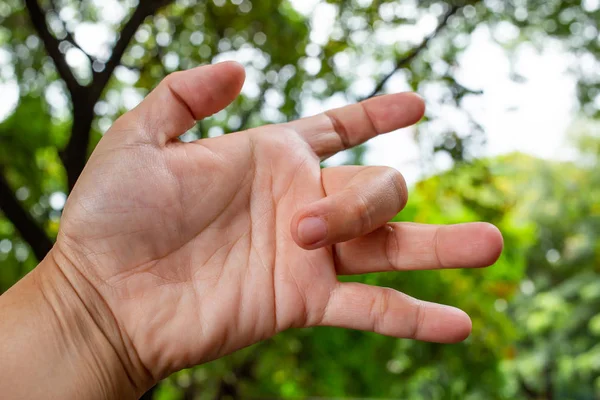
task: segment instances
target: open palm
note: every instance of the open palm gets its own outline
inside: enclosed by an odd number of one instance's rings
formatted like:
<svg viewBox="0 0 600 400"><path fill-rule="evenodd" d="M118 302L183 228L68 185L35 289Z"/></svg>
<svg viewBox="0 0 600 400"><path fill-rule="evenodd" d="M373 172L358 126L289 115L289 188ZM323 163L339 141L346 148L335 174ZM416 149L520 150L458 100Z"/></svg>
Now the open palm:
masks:
<svg viewBox="0 0 600 400"><path fill-rule="evenodd" d="M197 121L222 109L238 95L243 81L243 69L233 62L172 74L135 109L118 120L98 145L67 203L56 248L70 262L65 275L85 277L110 310L122 341L129 347L128 357L157 379L186 366L206 362L290 328L323 325L375 331L387 335L439 342L457 342L470 334L470 318L457 309L416 300L390 289L338 282L337 275L396 270L487 266L496 261L503 241L497 229L486 224L439 227L387 222L406 204L407 190L401 175L392 169L379 167L341 167L320 169L320 160L376 136L414 123L423 115L423 102L412 93L385 96L308 119L182 144L177 138Z"/></svg>

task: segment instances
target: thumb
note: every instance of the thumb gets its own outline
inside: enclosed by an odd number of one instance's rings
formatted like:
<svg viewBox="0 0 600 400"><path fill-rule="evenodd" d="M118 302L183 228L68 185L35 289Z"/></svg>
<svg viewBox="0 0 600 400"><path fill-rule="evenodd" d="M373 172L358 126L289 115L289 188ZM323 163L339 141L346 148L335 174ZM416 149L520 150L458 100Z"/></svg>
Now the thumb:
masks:
<svg viewBox="0 0 600 400"><path fill-rule="evenodd" d="M245 79L245 73L243 67L235 62L226 62L218 64L198 67L190 70L173 73L169 75L132 111L132 115L138 124L137 130L150 141L161 145L181 135L193 127L196 121L201 120L220 111L230 104L239 95Z"/></svg>

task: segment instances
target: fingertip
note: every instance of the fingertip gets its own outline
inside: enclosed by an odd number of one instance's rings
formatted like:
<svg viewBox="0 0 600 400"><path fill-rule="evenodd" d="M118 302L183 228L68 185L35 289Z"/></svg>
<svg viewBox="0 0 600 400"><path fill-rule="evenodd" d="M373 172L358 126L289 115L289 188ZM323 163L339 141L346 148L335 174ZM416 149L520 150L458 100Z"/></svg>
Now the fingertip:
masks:
<svg viewBox="0 0 600 400"><path fill-rule="evenodd" d="M410 92L405 95L413 98L413 102L411 104L412 107L414 107L413 113L416 119L413 123L420 121L424 117L426 109L426 104L424 98L416 92Z"/></svg>
<svg viewBox="0 0 600 400"><path fill-rule="evenodd" d="M493 265L499 258L503 250L503 240L502 235L496 226L488 223L477 222L454 225L441 226L437 240L438 248L438 254L443 262L443 268L484 268Z"/></svg>
<svg viewBox="0 0 600 400"><path fill-rule="evenodd" d="M453 313L455 313L456 322L455 329L452 336L448 338L450 339L449 343L458 343L463 341L467 339L470 335L472 331L472 321L470 317L467 313L460 309L452 307Z"/></svg>
<svg viewBox="0 0 600 400"><path fill-rule="evenodd" d="M246 78L246 74L245 67L240 63L236 61L226 61L215 64L221 68L225 68L229 69L229 73L233 79L231 80L236 83L240 90L244 83Z"/></svg>
<svg viewBox="0 0 600 400"><path fill-rule="evenodd" d="M483 243L485 243L488 249L486 254L487 258L485 261L486 266L490 266L497 262L501 255L503 251L504 247L504 241L503 236L501 232L495 225L488 223L478 223L479 227L479 234Z"/></svg>
<svg viewBox="0 0 600 400"><path fill-rule="evenodd" d="M447 306L441 306L443 314L438 321L432 323L438 325L429 327L429 331L433 334L430 338L425 338L426 341L448 344L459 343L465 340L470 336L472 329L472 322L467 313L462 310L455 307Z"/></svg>
<svg viewBox="0 0 600 400"><path fill-rule="evenodd" d="M222 61L215 64L216 65L220 65L225 66L227 65L237 69L240 70L244 71L245 70L244 66L240 62L233 60L225 60L227 61Z"/></svg>
<svg viewBox="0 0 600 400"><path fill-rule="evenodd" d="M411 92L404 92L375 97L364 102L364 105L376 127L379 134L390 132L411 126L421 120L425 112L425 103L422 97L415 93Z"/></svg>

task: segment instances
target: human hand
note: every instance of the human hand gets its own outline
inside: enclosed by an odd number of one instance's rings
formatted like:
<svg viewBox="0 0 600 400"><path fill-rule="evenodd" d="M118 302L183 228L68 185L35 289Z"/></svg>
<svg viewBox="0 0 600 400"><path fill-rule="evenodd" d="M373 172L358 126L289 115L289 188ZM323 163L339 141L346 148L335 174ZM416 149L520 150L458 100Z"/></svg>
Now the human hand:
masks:
<svg viewBox="0 0 600 400"><path fill-rule="evenodd" d="M334 326L372 331L396 337L448 343L466 339L472 326L467 315L458 309L416 300L394 290L338 281L337 275L384 271L488 266L495 262L501 251L502 239L498 229L485 223L438 227L404 223L388 223L407 203L407 189L401 174L390 168L349 166L320 169L320 160L381 134L413 124L423 116L424 102L412 93L383 96L311 118L188 143L179 142L178 137L202 119L224 108L238 95L244 80L244 70L236 63L224 63L171 74L135 109L121 117L100 141L66 205L56 246L52 250L53 263L74 289L115 351L130 380L139 390L177 370L214 359L293 327Z"/></svg>

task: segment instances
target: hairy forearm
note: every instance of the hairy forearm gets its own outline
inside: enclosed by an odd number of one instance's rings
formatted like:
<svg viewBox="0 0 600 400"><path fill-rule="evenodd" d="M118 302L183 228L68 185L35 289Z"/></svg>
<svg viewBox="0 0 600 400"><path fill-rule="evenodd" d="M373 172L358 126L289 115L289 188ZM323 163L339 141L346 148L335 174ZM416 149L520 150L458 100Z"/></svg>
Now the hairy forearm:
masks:
<svg viewBox="0 0 600 400"><path fill-rule="evenodd" d="M131 363L118 339L118 328L112 326L100 297L83 283L79 282L74 269L63 268L61 264L69 262L54 250L35 270L0 297L0 391L4 399L38 398L55 399L136 399L150 383L131 372Z"/></svg>

